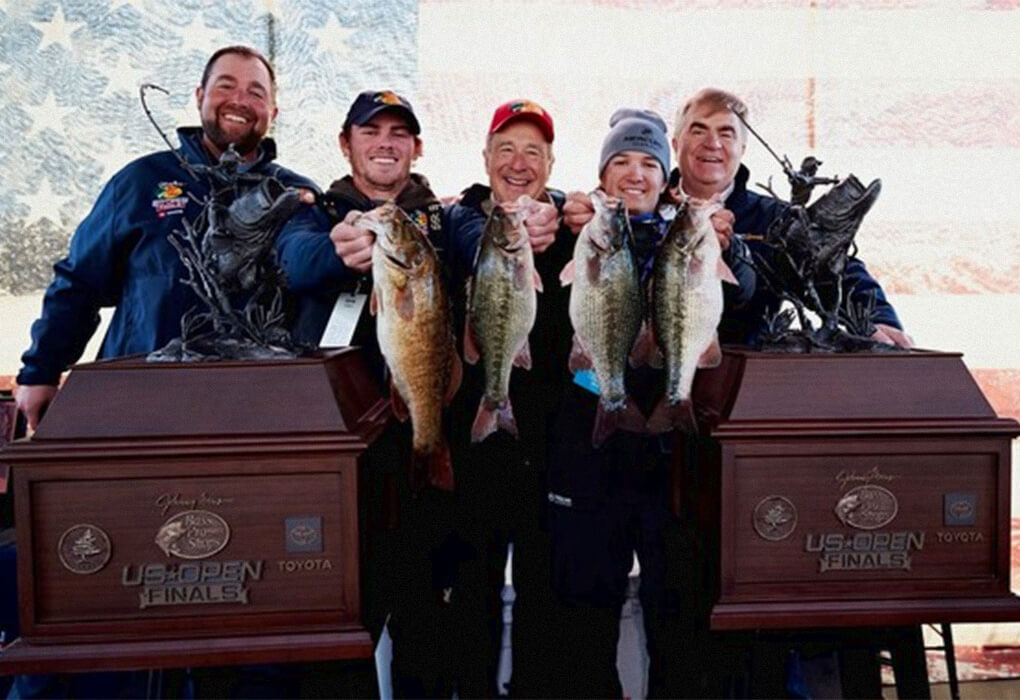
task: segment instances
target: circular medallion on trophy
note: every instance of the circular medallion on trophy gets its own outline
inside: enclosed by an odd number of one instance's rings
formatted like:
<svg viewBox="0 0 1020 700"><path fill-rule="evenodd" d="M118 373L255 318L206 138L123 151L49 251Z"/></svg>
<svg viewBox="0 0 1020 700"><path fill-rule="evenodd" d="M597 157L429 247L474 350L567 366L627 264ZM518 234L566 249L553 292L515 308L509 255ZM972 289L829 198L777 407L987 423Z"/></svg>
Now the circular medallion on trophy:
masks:
<svg viewBox="0 0 1020 700"><path fill-rule="evenodd" d="M797 511L792 501L782 496L771 495L764 498L755 506L752 519L754 528L758 535L764 539L771 541L779 541L788 537L795 529L797 522Z"/></svg>
<svg viewBox="0 0 1020 700"><path fill-rule="evenodd" d="M58 556L63 566L72 573L84 575L96 573L102 569L108 562L112 553L112 546L108 536L100 527L90 524L78 524L70 527L61 536L58 545Z"/></svg>
<svg viewBox="0 0 1020 700"><path fill-rule="evenodd" d="M846 526L864 530L871 530L883 527L891 522L895 517L898 511L898 502L894 494L886 488L872 484L866 484L850 490L840 498L835 507L834 511L839 520Z"/></svg>
<svg viewBox="0 0 1020 700"><path fill-rule="evenodd" d="M230 530L226 521L215 513L203 510L191 510L176 514L167 520L160 528L155 537L155 544L168 556L174 556L185 559L204 559L221 551L230 540Z"/></svg>

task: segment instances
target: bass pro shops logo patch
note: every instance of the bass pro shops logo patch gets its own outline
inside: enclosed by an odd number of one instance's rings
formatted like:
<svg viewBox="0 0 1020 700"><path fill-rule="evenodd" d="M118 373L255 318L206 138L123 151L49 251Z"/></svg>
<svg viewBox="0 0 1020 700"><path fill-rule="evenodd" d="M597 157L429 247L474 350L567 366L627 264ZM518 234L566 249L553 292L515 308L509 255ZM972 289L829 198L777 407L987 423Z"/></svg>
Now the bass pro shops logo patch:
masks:
<svg viewBox="0 0 1020 700"><path fill-rule="evenodd" d="M162 182L157 185L152 204L158 218L163 218L169 215L178 215L182 214L187 204L188 200L183 183L176 181Z"/></svg>

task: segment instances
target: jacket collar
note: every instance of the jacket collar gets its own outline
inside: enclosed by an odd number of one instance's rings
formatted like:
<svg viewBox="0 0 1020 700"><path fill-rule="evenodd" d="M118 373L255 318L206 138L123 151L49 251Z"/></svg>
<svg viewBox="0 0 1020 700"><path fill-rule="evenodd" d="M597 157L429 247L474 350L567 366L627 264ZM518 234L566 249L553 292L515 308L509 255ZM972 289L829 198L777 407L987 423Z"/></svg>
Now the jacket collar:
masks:
<svg viewBox="0 0 1020 700"><path fill-rule="evenodd" d="M422 175L415 173L411 173L409 182L398 195L395 201L398 207L406 211L425 208L439 202L432 191L426 178ZM327 196L349 205L349 209L361 211L367 211L383 203L369 198L355 187L352 175L348 175L333 182L327 192Z"/></svg>

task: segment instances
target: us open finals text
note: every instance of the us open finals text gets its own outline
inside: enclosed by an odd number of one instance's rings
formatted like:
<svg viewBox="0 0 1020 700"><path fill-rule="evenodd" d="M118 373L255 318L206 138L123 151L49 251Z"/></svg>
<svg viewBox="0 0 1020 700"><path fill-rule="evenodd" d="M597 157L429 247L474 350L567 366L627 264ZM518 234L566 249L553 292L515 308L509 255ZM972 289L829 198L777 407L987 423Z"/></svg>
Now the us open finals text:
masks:
<svg viewBox="0 0 1020 700"><path fill-rule="evenodd" d="M122 583L125 587L144 586L139 594L140 608L144 609L151 606L213 603L248 603L248 588L243 585L246 580L261 580L264 562L260 560L230 560L194 562L167 565L159 563L139 565L126 565L122 571Z"/></svg>
<svg viewBox="0 0 1020 700"><path fill-rule="evenodd" d="M833 570L896 569L910 570L911 566L910 550L921 551L924 547L925 533L921 531L896 531L892 532L861 532L852 534L840 533L810 533L806 535L805 552L821 552L819 559L819 572Z"/></svg>

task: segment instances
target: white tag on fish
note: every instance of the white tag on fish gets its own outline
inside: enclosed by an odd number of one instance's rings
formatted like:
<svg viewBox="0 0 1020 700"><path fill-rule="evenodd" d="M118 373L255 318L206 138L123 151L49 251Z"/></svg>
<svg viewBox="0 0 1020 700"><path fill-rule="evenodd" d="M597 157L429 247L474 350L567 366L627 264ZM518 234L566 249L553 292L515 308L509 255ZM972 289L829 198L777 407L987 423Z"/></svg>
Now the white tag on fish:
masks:
<svg viewBox="0 0 1020 700"><path fill-rule="evenodd" d="M319 343L319 347L339 347L349 345L368 296L366 293L340 293Z"/></svg>

